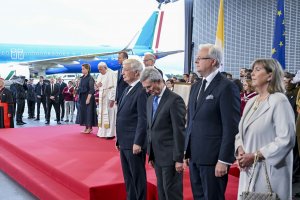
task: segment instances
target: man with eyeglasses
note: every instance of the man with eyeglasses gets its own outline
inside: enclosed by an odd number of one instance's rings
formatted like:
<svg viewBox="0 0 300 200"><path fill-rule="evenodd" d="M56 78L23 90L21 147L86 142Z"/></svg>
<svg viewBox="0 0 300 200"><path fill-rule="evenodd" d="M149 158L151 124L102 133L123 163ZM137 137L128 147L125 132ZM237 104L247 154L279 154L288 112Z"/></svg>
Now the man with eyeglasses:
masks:
<svg viewBox="0 0 300 200"><path fill-rule="evenodd" d="M188 106L188 116L187 131L185 145L185 158L190 170L190 179L192 187L193 196L195 200L204 199L224 200L228 177L227 173L230 166L235 160L234 153L234 148L235 136L238 132L238 125L240 118L240 99L238 89L234 83L221 75L218 69L222 60L222 53L215 45L209 44L200 45L196 61L197 72L200 73L203 78L192 86Z"/></svg>
<svg viewBox="0 0 300 200"><path fill-rule="evenodd" d="M155 66L156 56L153 54L149 52L148 52L144 54L144 57L143 62L145 66L145 68L150 67L152 67L159 71L162 77L163 77L163 72Z"/></svg>

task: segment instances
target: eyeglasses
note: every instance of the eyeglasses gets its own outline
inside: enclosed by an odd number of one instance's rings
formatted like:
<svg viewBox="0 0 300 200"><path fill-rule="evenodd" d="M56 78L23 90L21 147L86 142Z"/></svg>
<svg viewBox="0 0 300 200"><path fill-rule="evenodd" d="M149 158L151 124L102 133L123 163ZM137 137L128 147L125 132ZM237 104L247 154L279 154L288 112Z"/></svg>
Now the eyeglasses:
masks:
<svg viewBox="0 0 300 200"><path fill-rule="evenodd" d="M203 60L214 59L212 58L206 57L200 58L202 57L197 57L196 62L201 61L199 60Z"/></svg>
<svg viewBox="0 0 300 200"><path fill-rule="evenodd" d="M148 61L152 59L144 59L143 62L147 62Z"/></svg>

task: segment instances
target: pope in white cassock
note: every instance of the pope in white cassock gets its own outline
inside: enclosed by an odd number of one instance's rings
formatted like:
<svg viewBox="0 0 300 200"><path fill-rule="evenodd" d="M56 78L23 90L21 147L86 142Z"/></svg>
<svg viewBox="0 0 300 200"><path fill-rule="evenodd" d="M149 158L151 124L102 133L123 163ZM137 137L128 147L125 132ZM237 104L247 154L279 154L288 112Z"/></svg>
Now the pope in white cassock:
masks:
<svg viewBox="0 0 300 200"><path fill-rule="evenodd" d="M98 64L98 68L100 73L97 79L97 86L99 89L99 102L98 123L98 127L99 127L97 135L99 137L113 138L115 135L115 118L116 114L115 97L117 81L117 74L112 71L112 70L108 68L105 62L101 62Z"/></svg>

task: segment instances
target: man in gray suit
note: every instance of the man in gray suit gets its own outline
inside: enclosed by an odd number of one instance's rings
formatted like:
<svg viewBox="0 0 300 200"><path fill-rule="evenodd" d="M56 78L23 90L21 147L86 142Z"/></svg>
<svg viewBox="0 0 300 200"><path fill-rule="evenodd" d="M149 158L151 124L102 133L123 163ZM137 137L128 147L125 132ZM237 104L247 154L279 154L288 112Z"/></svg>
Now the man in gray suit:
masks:
<svg viewBox="0 0 300 200"><path fill-rule="evenodd" d="M146 68L143 72L140 80L147 92L151 94L147 101L147 123L148 145L147 151L149 155L149 163L154 167L157 178L158 194L160 200L170 199L175 200L183 199L183 174L182 176L183 168L184 146L185 118L186 112L185 104L182 98L168 89L165 85L161 75L159 71L153 68Z"/></svg>

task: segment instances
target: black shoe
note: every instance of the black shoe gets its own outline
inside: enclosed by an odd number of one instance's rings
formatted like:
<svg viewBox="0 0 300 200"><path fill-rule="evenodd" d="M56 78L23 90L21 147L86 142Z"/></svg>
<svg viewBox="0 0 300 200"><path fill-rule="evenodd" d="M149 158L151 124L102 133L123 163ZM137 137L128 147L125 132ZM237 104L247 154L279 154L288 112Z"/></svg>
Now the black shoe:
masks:
<svg viewBox="0 0 300 200"><path fill-rule="evenodd" d="M49 125L51 123L48 121L47 120L45 124Z"/></svg>
<svg viewBox="0 0 300 200"><path fill-rule="evenodd" d="M37 118L33 121L39 121L41 119Z"/></svg>
<svg viewBox="0 0 300 200"><path fill-rule="evenodd" d="M69 122L69 120L65 120L64 122Z"/></svg>
<svg viewBox="0 0 300 200"><path fill-rule="evenodd" d="M60 125L62 123L60 121L56 121L58 122L56 123Z"/></svg>
<svg viewBox="0 0 300 200"><path fill-rule="evenodd" d="M107 140L110 140L115 138L115 136L111 136L113 137L106 137Z"/></svg>
<svg viewBox="0 0 300 200"><path fill-rule="evenodd" d="M25 125L21 122L17 122L16 125Z"/></svg>
<svg viewBox="0 0 300 200"><path fill-rule="evenodd" d="M21 121L21 123L26 124L28 123Z"/></svg>
<svg viewBox="0 0 300 200"><path fill-rule="evenodd" d="M57 121L57 119L54 119L54 121Z"/></svg>

